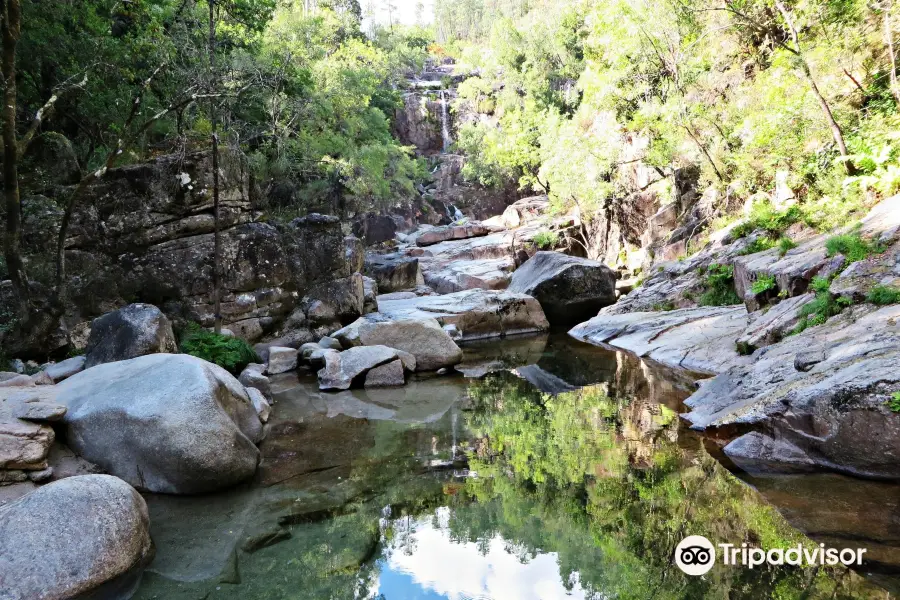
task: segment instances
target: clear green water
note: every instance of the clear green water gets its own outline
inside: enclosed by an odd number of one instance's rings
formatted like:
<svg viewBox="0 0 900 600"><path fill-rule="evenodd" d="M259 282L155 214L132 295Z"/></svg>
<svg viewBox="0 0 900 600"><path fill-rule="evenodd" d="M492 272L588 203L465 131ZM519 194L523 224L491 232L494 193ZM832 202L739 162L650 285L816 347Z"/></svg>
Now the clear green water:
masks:
<svg viewBox="0 0 900 600"><path fill-rule="evenodd" d="M709 453L716 445L687 430L677 417L693 379L620 354L579 344L562 336L497 342L468 348L464 375L419 380L402 389L321 394L308 374L281 380L270 431L262 447L264 458L257 480L239 489L209 497L148 496L157 557L143 577L137 599L424 599L545 600L573 598L890 598L900 579L900 487L827 475L749 478L752 488L730 473ZM857 573L840 568L771 567L752 569L719 565L701 579L684 575L670 562L675 545L687 534L705 535L713 541L779 547L809 541L805 534L836 547L867 547L872 560Z"/></svg>

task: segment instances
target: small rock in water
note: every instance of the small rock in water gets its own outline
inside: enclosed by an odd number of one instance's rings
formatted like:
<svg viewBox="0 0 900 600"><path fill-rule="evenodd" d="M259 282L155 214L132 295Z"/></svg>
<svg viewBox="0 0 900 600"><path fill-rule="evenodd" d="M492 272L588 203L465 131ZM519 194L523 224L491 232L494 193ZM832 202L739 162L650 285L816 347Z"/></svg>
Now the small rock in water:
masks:
<svg viewBox="0 0 900 600"><path fill-rule="evenodd" d="M437 371L437 375L445 375L449 373L449 370L446 368L442 368Z"/></svg>
<svg viewBox="0 0 900 600"><path fill-rule="evenodd" d="M311 342L310 343L306 343L301 346L299 352L300 358L305 361L309 361L311 356L317 351L323 350L323 347L317 343Z"/></svg>
<svg viewBox="0 0 900 600"><path fill-rule="evenodd" d="M298 361L298 352L296 349L281 347L273 347L269 349L269 355L267 373L272 375L285 373L296 370Z"/></svg>
<svg viewBox="0 0 900 600"><path fill-rule="evenodd" d="M238 379L241 384L247 389L257 389L268 400L272 399L271 390L271 384L269 378L262 374L262 370L252 369L248 366L240 375ZM255 367L260 366L264 371L265 367L262 365L251 365Z"/></svg>

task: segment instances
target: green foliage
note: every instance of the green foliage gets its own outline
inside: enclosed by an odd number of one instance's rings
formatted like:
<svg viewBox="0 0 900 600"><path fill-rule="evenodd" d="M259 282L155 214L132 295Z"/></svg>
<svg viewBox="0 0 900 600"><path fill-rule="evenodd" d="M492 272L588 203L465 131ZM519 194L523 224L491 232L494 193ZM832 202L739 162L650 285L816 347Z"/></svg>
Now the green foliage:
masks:
<svg viewBox="0 0 900 600"><path fill-rule="evenodd" d="M760 274L752 284L751 289L752 293L757 296L778 288L776 282L774 275L764 274Z"/></svg>
<svg viewBox="0 0 900 600"><path fill-rule="evenodd" d="M701 296L699 302L700 306L728 306L740 304L742 301L735 291L734 286L734 267L730 265L711 264L708 268L704 283L706 291Z"/></svg>
<svg viewBox="0 0 900 600"><path fill-rule="evenodd" d="M894 392L891 397L886 403L886 404L890 410L896 413L900 413L900 392Z"/></svg>
<svg viewBox="0 0 900 600"><path fill-rule="evenodd" d="M733 230L735 237L742 237L758 230L763 230L771 237L780 236L787 228L801 220L802 214L798 206L793 206L781 211L777 210L768 202L758 202L753 204L752 210L748 218Z"/></svg>
<svg viewBox="0 0 900 600"><path fill-rule="evenodd" d="M821 325L826 323L828 319L839 314L850 305L849 299L843 298L834 299L830 291L830 280L822 277L815 277L812 282L812 289L815 293L815 299L800 308L799 315L800 321L793 333L799 333L810 327Z"/></svg>
<svg viewBox="0 0 900 600"><path fill-rule="evenodd" d="M883 285L877 285L871 289L867 297L867 301L879 306L883 306L900 303L900 289L898 289Z"/></svg>
<svg viewBox="0 0 900 600"><path fill-rule="evenodd" d="M772 248L777 244L772 239L766 236L761 236L756 238L741 251L738 255L749 255L765 251Z"/></svg>
<svg viewBox="0 0 900 600"><path fill-rule="evenodd" d="M879 244L870 242L862 238L859 234L854 233L833 236L826 240L826 249L829 257L841 254L846 258L848 263L851 263L863 260L874 254L884 252L885 248Z"/></svg>
<svg viewBox="0 0 900 600"><path fill-rule="evenodd" d="M182 352L221 366L233 374L237 375L249 364L261 361L251 346L244 340L215 333L205 329L195 323L190 323L182 334L179 345Z"/></svg>
<svg viewBox="0 0 900 600"><path fill-rule="evenodd" d="M790 238L786 236L782 236L778 241L779 255L783 257L791 250L797 247L799 245Z"/></svg>
<svg viewBox="0 0 900 600"><path fill-rule="evenodd" d="M543 250L548 250L553 248L558 242L558 235L556 232L542 231L534 235L532 239L533 243L539 248Z"/></svg>

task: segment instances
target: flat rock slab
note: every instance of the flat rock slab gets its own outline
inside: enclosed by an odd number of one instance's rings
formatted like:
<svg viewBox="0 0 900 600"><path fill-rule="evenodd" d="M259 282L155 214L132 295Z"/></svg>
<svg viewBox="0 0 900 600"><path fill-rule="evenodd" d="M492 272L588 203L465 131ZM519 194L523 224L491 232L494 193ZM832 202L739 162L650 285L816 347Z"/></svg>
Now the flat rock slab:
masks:
<svg viewBox="0 0 900 600"><path fill-rule="evenodd" d="M44 370L50 377L55 384L85 369L86 356L77 356L58 362L47 365Z"/></svg>
<svg viewBox="0 0 900 600"><path fill-rule="evenodd" d="M46 423L62 418L67 408L55 402L56 391L51 385L29 388L0 388L0 469L40 470L46 468L48 454L55 438L54 430Z"/></svg>
<svg viewBox="0 0 900 600"><path fill-rule="evenodd" d="M814 327L756 352L751 363L735 365L706 383L685 402L693 411L683 416L698 429L739 425L751 425L766 431L779 448L796 447L816 465L870 477L900 477L900 417L890 412L885 403L900 386L900 304L879 309L868 304L854 307L820 326ZM742 458L750 458L754 448L775 448L774 443L758 444L739 445ZM794 462L785 451L782 458L787 462ZM765 460L772 460L772 453L766 449ZM811 358L810 351L823 353Z"/></svg>
<svg viewBox="0 0 900 600"><path fill-rule="evenodd" d="M388 319L435 319L442 325L455 325L462 335L463 341L491 338L548 331L550 326L538 301L531 296L503 291L470 290L441 296L425 296L403 300L379 301L380 310L379 314Z"/></svg>
<svg viewBox="0 0 900 600"><path fill-rule="evenodd" d="M488 228L479 223L473 223L464 225L452 225L430 229L419 234L416 239L417 246L425 247L450 240L461 240L471 238L485 236L490 232Z"/></svg>
<svg viewBox="0 0 900 600"><path fill-rule="evenodd" d="M471 261L467 260L460 260L443 263L429 262L424 273L424 282L440 294L448 294L472 289L502 290L508 288L515 266L514 261L510 258L500 258Z"/></svg>
<svg viewBox="0 0 900 600"><path fill-rule="evenodd" d="M764 312L758 311L750 315L751 322L746 329L737 340L738 348L745 353L749 353L757 349L776 343L788 335L796 328L800 321L799 312L802 307L815 299L815 294L809 293L781 301Z"/></svg>
<svg viewBox="0 0 900 600"><path fill-rule="evenodd" d="M748 357L742 357L737 353L735 341L748 325L748 313L743 305L729 307L707 307L677 310L665 312L643 312L614 315L602 314L573 328L569 333L574 338L597 345L605 344L626 350L669 366L687 369L692 371L714 374L722 371L734 364L748 361Z"/></svg>

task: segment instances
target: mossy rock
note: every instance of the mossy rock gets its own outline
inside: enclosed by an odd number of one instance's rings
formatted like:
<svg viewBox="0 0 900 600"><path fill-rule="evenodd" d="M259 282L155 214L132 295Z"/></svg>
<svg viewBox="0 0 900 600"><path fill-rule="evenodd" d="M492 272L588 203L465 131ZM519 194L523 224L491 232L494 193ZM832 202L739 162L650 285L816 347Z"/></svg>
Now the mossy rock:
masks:
<svg viewBox="0 0 900 600"><path fill-rule="evenodd" d="M23 160L22 169L22 175L25 183L32 186L53 185L68 185L77 183L82 177L81 171L73 145L65 136L55 132L46 132L35 138L29 146Z"/></svg>

